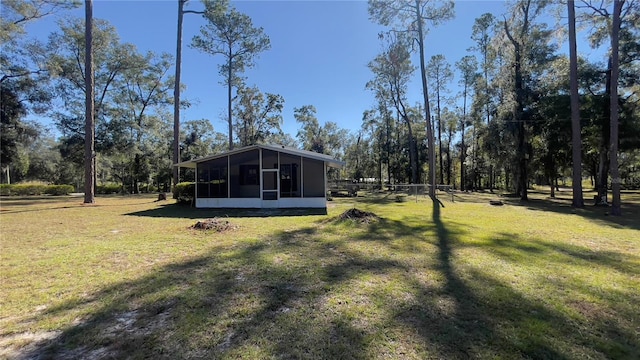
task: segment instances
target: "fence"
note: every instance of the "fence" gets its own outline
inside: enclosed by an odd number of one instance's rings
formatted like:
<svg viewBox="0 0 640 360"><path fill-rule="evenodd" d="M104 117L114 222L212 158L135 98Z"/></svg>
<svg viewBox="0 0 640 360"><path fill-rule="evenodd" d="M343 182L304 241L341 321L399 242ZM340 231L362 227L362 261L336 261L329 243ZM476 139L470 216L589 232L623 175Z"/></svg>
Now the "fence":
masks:
<svg viewBox="0 0 640 360"><path fill-rule="evenodd" d="M409 196L415 196L416 202L417 202L419 196L428 196L428 190L431 185L427 184L383 184L382 187L378 184L372 183L357 183L342 180L344 181L333 181L329 183L329 191L332 196L337 196L341 195L350 196L357 196L359 191L364 191L373 192L382 190L398 194L405 194ZM436 197L443 193L449 196L452 203L454 199L453 185L446 185L440 184L436 186Z"/></svg>

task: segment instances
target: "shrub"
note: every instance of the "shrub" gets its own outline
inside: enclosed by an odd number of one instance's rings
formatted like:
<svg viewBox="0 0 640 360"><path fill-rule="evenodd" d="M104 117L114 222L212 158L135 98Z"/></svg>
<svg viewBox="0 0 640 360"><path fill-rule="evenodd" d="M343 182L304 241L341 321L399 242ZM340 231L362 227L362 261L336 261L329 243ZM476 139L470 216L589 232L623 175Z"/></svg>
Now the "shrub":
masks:
<svg viewBox="0 0 640 360"><path fill-rule="evenodd" d="M15 195L22 196L33 195L41 195L45 192L47 185L38 183L23 183L19 184L14 184L10 194Z"/></svg>
<svg viewBox="0 0 640 360"><path fill-rule="evenodd" d="M51 195L57 196L62 195L68 195L74 191L74 187L71 185L48 185L47 187L46 185L45 193Z"/></svg>
<svg viewBox="0 0 640 360"><path fill-rule="evenodd" d="M41 183L22 183L18 184L0 184L0 195L5 196L13 195L14 196L24 196L48 194L49 195L68 195L74 191L74 187L71 185L48 185Z"/></svg>
<svg viewBox="0 0 640 360"><path fill-rule="evenodd" d="M13 185L9 184L0 184L0 196L6 196L11 195Z"/></svg>
<svg viewBox="0 0 640 360"><path fill-rule="evenodd" d="M173 198L175 199L180 203L191 203L195 197L195 182L183 182L175 185L173 192Z"/></svg>
<svg viewBox="0 0 640 360"><path fill-rule="evenodd" d="M122 185L118 184L106 184L104 185L97 185L96 188L96 193L99 194L116 194L122 192Z"/></svg>

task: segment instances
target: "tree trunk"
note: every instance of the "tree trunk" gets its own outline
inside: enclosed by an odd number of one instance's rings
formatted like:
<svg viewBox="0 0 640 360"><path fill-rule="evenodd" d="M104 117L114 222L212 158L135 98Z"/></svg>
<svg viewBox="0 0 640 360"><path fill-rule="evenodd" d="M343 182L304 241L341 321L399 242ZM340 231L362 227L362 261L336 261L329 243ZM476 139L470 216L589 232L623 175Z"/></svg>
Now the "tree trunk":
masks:
<svg viewBox="0 0 640 360"><path fill-rule="evenodd" d="M357 138L356 147L356 174L355 174L357 177L356 181L360 181L359 179L361 174L360 173L360 149L361 133L359 133Z"/></svg>
<svg viewBox="0 0 640 360"><path fill-rule="evenodd" d="M141 161L140 154L135 154L134 161L134 170L132 175L133 185L133 191L136 195L140 193L139 186L139 177L141 166Z"/></svg>
<svg viewBox="0 0 640 360"><path fill-rule="evenodd" d="M377 162L378 168L377 167L378 183L381 190L382 188L382 183L383 185L382 178L382 151L383 151L381 142L379 137L378 146L378 155L379 153L378 159L379 161Z"/></svg>
<svg viewBox="0 0 640 360"><path fill-rule="evenodd" d="M621 216L621 179L619 174L617 152L618 154L618 120L619 116L618 111L618 88L619 66L619 34L622 8L624 4L624 0L614 0L614 6L611 36L611 56L612 60L611 73L610 121L610 166L612 182L612 202L611 215L617 216Z"/></svg>
<svg viewBox="0 0 640 360"><path fill-rule="evenodd" d="M604 138L601 141L598 166L598 173L596 178L597 198L594 205L608 205L608 183L609 165L609 161L608 150L605 144L607 142ZM609 133L607 130L607 141L608 137Z"/></svg>
<svg viewBox="0 0 640 360"><path fill-rule="evenodd" d="M407 123L409 135L410 158L411 168L411 184L418 184L417 153L416 142L413 133L411 125L408 121Z"/></svg>
<svg viewBox="0 0 640 360"><path fill-rule="evenodd" d="M521 200L526 201L528 200L528 179L527 166L525 138L525 128L524 119L519 122L518 140L519 158L519 181L518 185L520 197Z"/></svg>
<svg viewBox="0 0 640 360"><path fill-rule="evenodd" d="M450 146L452 136L451 132L449 132L448 137L447 150L446 148L447 162L446 170L447 176L447 185L451 185L451 165Z"/></svg>
<svg viewBox="0 0 640 360"><path fill-rule="evenodd" d="M180 148L179 144L180 140L180 92L182 47L182 34L184 10L184 5L187 0L178 0L178 11L176 53L175 77L174 92L174 115L173 138L173 163L176 164L180 162ZM180 168L177 166L173 166L172 172L173 176L173 183L174 187L179 181L180 173Z"/></svg>
<svg viewBox="0 0 640 360"><path fill-rule="evenodd" d="M511 170L506 167L504 167L505 177L505 190L509 191L511 188L509 172Z"/></svg>
<svg viewBox="0 0 640 360"><path fill-rule="evenodd" d="M513 111L513 120L518 123L517 130L517 140L518 174L516 192L520 195L520 199L524 201L528 201L528 176L527 169L526 128L523 110L525 105L524 92L524 80L522 64L523 59L521 39L517 40L512 36L506 20L504 26L506 34L514 48L514 76L515 80L514 87L516 98ZM529 21L529 6L532 0L528 0L524 9L524 22L520 33L523 34L528 31Z"/></svg>
<svg viewBox="0 0 640 360"><path fill-rule="evenodd" d="M439 166L440 170L439 183L442 184L444 183L444 166L443 162L442 139L442 123L441 114L440 101L439 80L438 82L438 88L436 89L437 99L437 107L438 129L438 135L439 157Z"/></svg>
<svg viewBox="0 0 640 360"><path fill-rule="evenodd" d="M555 164L553 157L553 155L549 154L548 157L548 162L549 162L547 166L548 170L548 180L550 188L550 196L551 198L555 198L555 192L557 184L557 181L553 181L556 179Z"/></svg>
<svg viewBox="0 0 640 360"><path fill-rule="evenodd" d="M466 170L464 162L465 162L466 155L466 151L464 139L465 135L465 128L464 123L462 129L461 143L460 164L460 187L461 191L465 191L465 179L466 175L465 170Z"/></svg>
<svg viewBox="0 0 640 360"><path fill-rule="evenodd" d="M596 180L597 198L594 205L607 205L608 189L609 162L610 138L610 124L603 120L602 125L602 134L600 142L598 166L598 172ZM606 72L605 87L605 95L608 106L603 115L603 119L610 119L611 110L612 74L612 64L613 60L611 56L609 56L608 63L608 68Z"/></svg>
<svg viewBox="0 0 640 360"><path fill-rule="evenodd" d="M94 86L92 36L93 18L93 4L92 0L85 0L85 97L85 141L84 158L85 170L84 203L91 204L95 203L95 133L94 110Z"/></svg>
<svg viewBox="0 0 640 360"><path fill-rule="evenodd" d="M417 18L418 32L418 40L420 55L420 66L425 114L425 119L427 127L427 136L429 163L429 168L428 181L430 185L429 190L429 195L435 206L440 206L435 196L436 178L435 145L433 129L431 123L430 107L428 93L428 88L426 76L424 53L424 45L423 22L420 10L420 0L415 0L415 13Z"/></svg>
<svg viewBox="0 0 640 360"><path fill-rule="evenodd" d="M228 89L228 125L229 135L228 133L229 139L229 150L233 150L233 137L232 114L232 54L232 50L233 49L229 48L228 61L228 72L227 76L228 84L227 91Z"/></svg>
<svg viewBox="0 0 640 360"><path fill-rule="evenodd" d="M460 190L463 191L465 190L465 164L464 164L466 156L465 141L464 143L465 138L466 120L466 112L467 90L467 86L466 81L463 92L463 111L462 116L461 137L461 141L460 164Z"/></svg>
<svg viewBox="0 0 640 360"><path fill-rule="evenodd" d="M584 207L583 191L582 186L582 156L580 116L578 85L577 56L576 32L575 23L575 13L574 0L569 0L567 4L568 8L569 35L570 55L570 80L571 102L572 141L572 183L572 206L578 208Z"/></svg>
<svg viewBox="0 0 640 360"><path fill-rule="evenodd" d="M391 157L391 120L389 114L386 114L385 119L385 127L386 133L385 142L385 146L387 165L387 181L391 184L392 175L391 162L392 164Z"/></svg>
<svg viewBox="0 0 640 360"><path fill-rule="evenodd" d="M478 138L476 135L476 131L477 123L473 123L473 130L471 133L471 137L472 141L471 146L471 165L473 169L472 174L473 172L473 177L471 182L471 186L474 191L478 190L480 181L478 175L478 153L477 149L478 143Z"/></svg>

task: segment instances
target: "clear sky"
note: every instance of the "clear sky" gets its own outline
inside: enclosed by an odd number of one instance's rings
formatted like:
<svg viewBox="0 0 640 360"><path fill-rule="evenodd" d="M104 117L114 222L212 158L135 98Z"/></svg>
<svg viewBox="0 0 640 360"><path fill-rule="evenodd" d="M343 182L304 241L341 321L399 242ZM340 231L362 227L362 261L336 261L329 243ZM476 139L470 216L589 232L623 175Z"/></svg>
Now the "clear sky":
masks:
<svg viewBox="0 0 640 360"><path fill-rule="evenodd" d="M365 89L365 84L373 77L367 65L382 49L377 34L384 29L369 20L366 1L233 1L232 5L252 18L254 25L263 27L271 42L271 49L259 56L256 67L245 73L247 85L257 85L262 91L280 94L285 98L283 130L295 137L298 127L293 116L293 109L309 103L318 109L317 116L321 122L334 121L344 128L354 131L360 128L363 111L375 106L373 94ZM135 44L141 52L149 51L175 53L177 14L177 1L162 0L126 1L94 0L94 17L107 20L116 27L122 41ZM181 97L193 101L193 106L181 112L182 121L205 118L210 120L217 131L226 132L226 89L220 82L217 65L221 59L190 48L191 39L206 21L198 14L186 14L184 19L182 81L187 87ZM473 45L470 35L474 19L488 11L500 18L506 10L504 1L456 1L454 19L430 30L427 36L426 59L436 54L443 54L451 65L467 54L467 49ZM31 25L27 30L35 36L42 37L56 29L55 19L50 18ZM409 103L414 104L421 100L420 82L416 71L416 78L410 86ZM203 6L198 0L191 0L187 5L187 9L200 10ZM83 7L65 14L82 18L85 11ZM457 92L457 79L451 83L452 94Z"/></svg>

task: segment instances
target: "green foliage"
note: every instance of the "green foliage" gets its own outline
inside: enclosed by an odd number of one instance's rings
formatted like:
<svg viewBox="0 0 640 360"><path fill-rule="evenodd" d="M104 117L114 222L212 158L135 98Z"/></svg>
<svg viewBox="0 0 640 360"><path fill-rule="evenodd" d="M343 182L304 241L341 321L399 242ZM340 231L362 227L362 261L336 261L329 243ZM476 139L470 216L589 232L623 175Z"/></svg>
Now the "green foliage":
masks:
<svg viewBox="0 0 640 360"><path fill-rule="evenodd" d="M25 92L30 91L24 88L24 82L10 81L5 81L0 84L0 146L1 144L0 160L4 166L8 166L13 162L18 160L20 145L34 139L38 134L37 129L23 120L27 113L27 109L20 97Z"/></svg>
<svg viewBox="0 0 640 360"><path fill-rule="evenodd" d="M45 189L45 194L53 195L57 196L64 195L68 195L74 191L74 187L71 185L47 185Z"/></svg>
<svg viewBox="0 0 640 360"><path fill-rule="evenodd" d="M312 105L306 105L298 108L294 108L294 117L301 126L297 136L304 150L330 155L336 158L342 158L347 141L348 135L348 131L339 127L337 123L330 121L321 126L316 116L316 108Z"/></svg>
<svg viewBox="0 0 640 360"><path fill-rule="evenodd" d="M200 28L200 35L195 36L192 41L193 47L214 56L219 55L226 59L218 64L219 74L223 79L221 83L229 88L227 102L229 133L229 148L233 148L232 93L232 88L238 89L243 82L242 74L246 69L254 66L255 60L261 52L268 50L271 46L269 37L265 34L262 27L254 27L251 19L248 15L241 13L229 4L229 0L204 0L205 9L204 17L208 22Z"/></svg>
<svg viewBox="0 0 640 360"><path fill-rule="evenodd" d="M0 195L5 196L29 196L46 194L51 195L68 195L74 191L74 187L71 185L47 185L42 183L32 182L31 183L11 184L0 184Z"/></svg>
<svg viewBox="0 0 640 360"><path fill-rule="evenodd" d="M191 203L195 197L195 182L182 182L175 185L173 192L173 198L182 203Z"/></svg>
<svg viewBox="0 0 640 360"><path fill-rule="evenodd" d="M11 190L13 186L14 185L8 184L0 184L0 196L7 196L11 195Z"/></svg>
<svg viewBox="0 0 640 360"><path fill-rule="evenodd" d="M262 93L256 85L252 87L241 87L238 91L238 99L235 104L234 111L236 120L234 126L241 146L247 146L257 144L278 144L273 142L275 135L282 134L281 126L282 122L282 112L284 104L284 99L281 95L268 93Z"/></svg>
<svg viewBox="0 0 640 360"><path fill-rule="evenodd" d="M15 184L11 191L13 195L25 196L26 195L42 195L46 189L46 185L37 183L25 183L21 184Z"/></svg>
<svg viewBox="0 0 640 360"><path fill-rule="evenodd" d="M224 77L224 84L230 83L237 85L240 80L238 74L244 72L246 68L253 67L255 59L260 52L270 49L270 39L264 32L263 27L254 27L251 18L245 14L241 13L234 8L225 0L206 0L205 5L205 12L204 16L207 21L206 25L201 27L200 34L193 38L193 46L202 51L214 55L221 55L227 58L219 66L220 75ZM232 79L227 77L230 68Z"/></svg>
<svg viewBox="0 0 640 360"><path fill-rule="evenodd" d="M123 190L122 185L118 184L106 184L102 185L97 185L96 188L96 193L99 194L115 194L123 192Z"/></svg>
<svg viewBox="0 0 640 360"><path fill-rule="evenodd" d="M220 152L227 150L226 136L222 133L216 132L211 122L207 119L185 121L181 125L181 161L186 161Z"/></svg>

